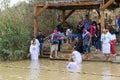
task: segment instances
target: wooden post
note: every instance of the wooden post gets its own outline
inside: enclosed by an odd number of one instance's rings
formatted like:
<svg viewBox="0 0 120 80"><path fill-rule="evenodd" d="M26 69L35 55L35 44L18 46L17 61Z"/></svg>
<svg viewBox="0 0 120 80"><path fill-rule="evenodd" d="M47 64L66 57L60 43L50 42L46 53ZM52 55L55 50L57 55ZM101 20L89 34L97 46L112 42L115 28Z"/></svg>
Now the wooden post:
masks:
<svg viewBox="0 0 120 80"><path fill-rule="evenodd" d="M102 31L105 27L105 22L104 11L100 10L100 17L101 29L101 33ZM104 4L104 0L103 1L103 3L102 1L100 6L102 7Z"/></svg>
<svg viewBox="0 0 120 80"><path fill-rule="evenodd" d="M39 10L36 14L36 16L37 18L40 14L41 16L41 12L42 13L48 8L48 4L45 4L43 8Z"/></svg>
<svg viewBox="0 0 120 80"><path fill-rule="evenodd" d="M116 0L109 0L106 4L101 7L101 10L104 10L114 2Z"/></svg>
<svg viewBox="0 0 120 80"><path fill-rule="evenodd" d="M102 31L105 27L105 22L104 11L100 11L100 19L101 25L101 29Z"/></svg>
<svg viewBox="0 0 120 80"><path fill-rule="evenodd" d="M34 6L34 35L37 35L38 29L38 17L36 17L37 10L37 6Z"/></svg>
<svg viewBox="0 0 120 80"><path fill-rule="evenodd" d="M71 14L72 16L72 13L76 10L71 10L65 17L65 21Z"/></svg>
<svg viewBox="0 0 120 80"><path fill-rule="evenodd" d="M62 16L63 20L62 25L65 26L65 10L62 10Z"/></svg>

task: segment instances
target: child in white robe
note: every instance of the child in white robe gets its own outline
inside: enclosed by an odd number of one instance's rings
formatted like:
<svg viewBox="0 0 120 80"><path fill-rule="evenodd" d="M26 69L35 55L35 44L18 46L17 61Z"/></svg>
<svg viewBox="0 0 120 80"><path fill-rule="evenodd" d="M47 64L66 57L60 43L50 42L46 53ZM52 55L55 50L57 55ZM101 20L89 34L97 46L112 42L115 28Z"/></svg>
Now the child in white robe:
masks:
<svg viewBox="0 0 120 80"><path fill-rule="evenodd" d="M31 46L30 44L30 49L29 49L31 57L31 60L35 61L33 60L38 60L39 56L39 48L38 43L37 45L35 39L33 39Z"/></svg>

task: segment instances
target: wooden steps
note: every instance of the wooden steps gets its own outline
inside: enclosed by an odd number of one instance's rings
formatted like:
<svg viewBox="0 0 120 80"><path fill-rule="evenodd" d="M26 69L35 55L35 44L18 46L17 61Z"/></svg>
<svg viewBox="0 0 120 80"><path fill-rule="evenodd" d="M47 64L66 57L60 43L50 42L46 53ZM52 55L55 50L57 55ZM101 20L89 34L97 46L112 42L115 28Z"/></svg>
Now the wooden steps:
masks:
<svg viewBox="0 0 120 80"><path fill-rule="evenodd" d="M46 48L48 49L45 49L44 53L42 54L44 55L39 57L42 58L47 58L51 60L55 60L68 61L69 55L70 54L71 54L73 49L72 49L70 44L65 44L61 46L61 50L62 51L58 52L58 56L60 57L56 58L49 58L50 53L50 49ZM117 59L114 59L106 61L102 58L104 58L104 56L100 50L100 52L96 52L94 47L91 47L91 52L92 50L91 55L91 59L87 60L88 59L84 59L84 55L82 55L83 59L83 61L89 61L102 62L109 62L116 63L120 63L120 57L117 57ZM115 46L118 53L120 52L119 46Z"/></svg>
<svg viewBox="0 0 120 80"><path fill-rule="evenodd" d="M49 58L48 54L47 56L45 55L39 57L42 58Z"/></svg>
<svg viewBox="0 0 120 80"><path fill-rule="evenodd" d="M73 50L61 50L60 53L67 53L65 54L70 53L71 55L72 51Z"/></svg>
<svg viewBox="0 0 120 80"><path fill-rule="evenodd" d="M50 60L57 60L68 61L68 59L66 58L50 58Z"/></svg>
<svg viewBox="0 0 120 80"><path fill-rule="evenodd" d="M112 62L115 63L120 63L120 55L117 55L113 57Z"/></svg>

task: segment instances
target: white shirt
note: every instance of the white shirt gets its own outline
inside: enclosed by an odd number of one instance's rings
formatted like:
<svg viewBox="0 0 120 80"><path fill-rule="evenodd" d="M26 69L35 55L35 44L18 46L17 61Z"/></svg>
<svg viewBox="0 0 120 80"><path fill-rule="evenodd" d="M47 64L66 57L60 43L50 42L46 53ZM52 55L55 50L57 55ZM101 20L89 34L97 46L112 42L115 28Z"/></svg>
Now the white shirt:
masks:
<svg viewBox="0 0 120 80"><path fill-rule="evenodd" d="M66 32L67 37L71 32L70 29L67 29Z"/></svg>
<svg viewBox="0 0 120 80"><path fill-rule="evenodd" d="M111 41L111 37L110 33L106 33L108 34L102 34L101 37L101 41L104 43L109 43Z"/></svg>
<svg viewBox="0 0 120 80"><path fill-rule="evenodd" d="M109 31L107 34L110 38L110 40L116 40L116 35L115 34L111 34Z"/></svg>
<svg viewBox="0 0 120 80"><path fill-rule="evenodd" d="M116 35L115 34L111 34L111 40L116 40Z"/></svg>

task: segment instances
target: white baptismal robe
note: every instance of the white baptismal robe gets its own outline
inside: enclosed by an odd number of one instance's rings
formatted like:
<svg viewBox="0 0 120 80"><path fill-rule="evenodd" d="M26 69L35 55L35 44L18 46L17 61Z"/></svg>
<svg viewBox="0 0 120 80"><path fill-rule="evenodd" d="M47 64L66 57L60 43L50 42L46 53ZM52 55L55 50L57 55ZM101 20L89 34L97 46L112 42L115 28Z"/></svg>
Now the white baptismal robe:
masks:
<svg viewBox="0 0 120 80"><path fill-rule="evenodd" d="M39 46L40 46L39 40L37 39L35 39L36 44ZM31 40L31 45L33 41L34 40Z"/></svg>
<svg viewBox="0 0 120 80"><path fill-rule="evenodd" d="M31 60L38 60L39 54L39 48L37 44L36 45L32 45L31 43L30 47L30 51L29 49L31 56Z"/></svg>
<svg viewBox="0 0 120 80"><path fill-rule="evenodd" d="M82 62L82 57L80 53L81 52L75 51L72 52L73 56L72 56L74 60L74 62L69 62L67 66L67 69L70 71L79 71L80 67L80 65Z"/></svg>
<svg viewBox="0 0 120 80"><path fill-rule="evenodd" d="M103 54L109 54L110 52L110 46L111 36L108 32L107 34L102 34L101 36L101 40L103 44L102 45L102 50Z"/></svg>
<svg viewBox="0 0 120 80"><path fill-rule="evenodd" d="M82 63L82 58L81 53L77 51L74 51L72 52L74 61L78 64Z"/></svg>

